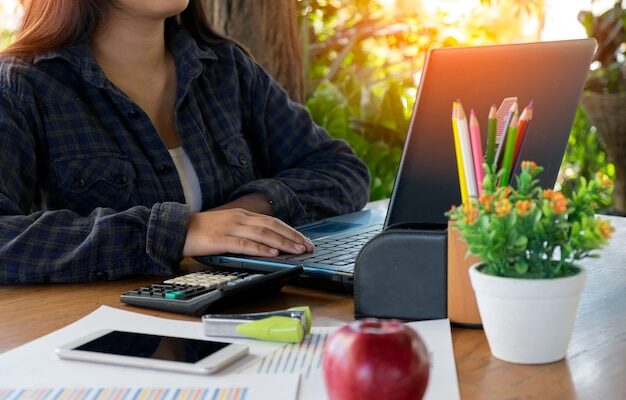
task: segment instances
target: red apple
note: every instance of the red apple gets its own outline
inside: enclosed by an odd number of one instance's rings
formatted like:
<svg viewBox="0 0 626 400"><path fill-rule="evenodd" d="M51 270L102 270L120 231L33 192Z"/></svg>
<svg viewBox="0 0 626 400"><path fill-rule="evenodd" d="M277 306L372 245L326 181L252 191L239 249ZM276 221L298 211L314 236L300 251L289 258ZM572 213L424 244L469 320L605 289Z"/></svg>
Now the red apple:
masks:
<svg viewBox="0 0 626 400"><path fill-rule="evenodd" d="M429 363L427 350L422 340L415 331L400 321L390 320L364 319L345 325L329 337L324 348L323 361L324 376L327 390L330 400L366 400L370 399L417 400L421 399L425 391L429 375Z"/></svg>

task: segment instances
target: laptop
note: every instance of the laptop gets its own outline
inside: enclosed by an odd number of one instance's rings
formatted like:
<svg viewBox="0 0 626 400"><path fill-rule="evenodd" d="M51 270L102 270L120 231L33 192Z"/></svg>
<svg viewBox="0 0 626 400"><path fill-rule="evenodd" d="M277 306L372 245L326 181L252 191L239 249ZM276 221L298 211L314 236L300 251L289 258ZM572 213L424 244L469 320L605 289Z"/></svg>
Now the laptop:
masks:
<svg viewBox="0 0 626 400"><path fill-rule="evenodd" d="M485 133L487 116L490 106L510 97L517 97L521 108L534 100L534 115L528 129L519 160L532 160L545 168L539 179L543 188L553 187L559 170L583 87L596 46L594 39L575 40L487 46L432 49L427 55L393 192L387 208L383 206L321 220L296 228L316 243L315 252L302 255L281 255L275 258L253 257L228 254L216 256L202 257L201 261L229 268L272 270L294 265L302 265L304 269L300 277L301 284L352 291L354 262L360 248L374 235L383 229L409 223L448 224L444 214L450 207L461 203L451 123L452 101L460 99L468 112L470 107L476 111ZM483 149L487 139L483 133ZM514 174L520 166L515 165Z"/></svg>

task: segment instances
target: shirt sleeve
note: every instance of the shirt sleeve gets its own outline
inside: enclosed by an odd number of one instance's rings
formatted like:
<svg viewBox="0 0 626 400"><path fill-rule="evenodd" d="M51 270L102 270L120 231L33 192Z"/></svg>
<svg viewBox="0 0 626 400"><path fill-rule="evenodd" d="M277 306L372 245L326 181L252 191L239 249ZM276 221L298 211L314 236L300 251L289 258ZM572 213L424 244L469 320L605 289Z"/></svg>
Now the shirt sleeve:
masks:
<svg viewBox="0 0 626 400"><path fill-rule="evenodd" d="M334 139L322 128L315 124L307 110L301 105L291 100L285 90L276 83L265 70L250 60L249 65L251 77L248 97L250 128L253 132L255 145L264 149L264 157L269 176L243 185L231 195L231 200L248 193L257 192L263 193L271 199L275 216L293 225L297 225L324 217L357 211L365 205L369 196L369 173L367 167L354 153L346 142Z"/></svg>
<svg viewBox="0 0 626 400"><path fill-rule="evenodd" d="M187 206L177 203L158 203L150 208L141 206L133 207L120 212L106 208L97 208L88 215L82 216L70 210L39 210L40 184L37 171L47 167L38 154L36 138L33 134L36 123L28 114L34 115L34 105L14 99L3 90L0 96L0 168L2 175L0 182L0 284L52 282L78 282L113 279L136 274L171 274L175 272L180 262L189 212Z"/></svg>

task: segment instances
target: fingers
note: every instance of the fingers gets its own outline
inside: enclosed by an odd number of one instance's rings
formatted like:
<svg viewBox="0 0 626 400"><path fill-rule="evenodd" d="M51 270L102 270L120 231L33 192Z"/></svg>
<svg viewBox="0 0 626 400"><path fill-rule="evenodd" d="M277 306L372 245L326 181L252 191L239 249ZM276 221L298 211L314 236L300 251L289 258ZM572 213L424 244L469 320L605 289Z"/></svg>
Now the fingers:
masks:
<svg viewBox="0 0 626 400"><path fill-rule="evenodd" d="M187 227L187 234L183 250L183 256L189 256L230 253L272 257L279 255L279 250L287 253L298 254L314 250L314 245L302 234L276 218L270 217L240 209L229 209L203 212L191 215Z"/></svg>
<svg viewBox="0 0 626 400"><path fill-rule="evenodd" d="M255 213L242 209L229 209L232 220L228 234L237 237L241 237L256 241L267 246L275 248L285 252L297 254L313 251L314 247L313 243L307 238L299 232L277 218Z"/></svg>
<svg viewBox="0 0 626 400"><path fill-rule="evenodd" d="M279 252L278 249L270 247L252 240L240 237L230 236L225 236L223 239L223 243L224 251L230 253L246 255L273 257L278 256Z"/></svg>
<svg viewBox="0 0 626 400"><path fill-rule="evenodd" d="M282 221L276 218L258 214L254 214L250 219L249 224L257 228L250 231L254 235L253 239L258 240L267 239L267 244L288 252L294 253L310 252L314 250L314 244L305 236Z"/></svg>
<svg viewBox="0 0 626 400"><path fill-rule="evenodd" d="M269 227L267 226L251 225L240 225L238 229L232 234L239 237L249 239L275 249L290 253L299 254L303 253L308 250L305 245L301 243L299 238L294 239L288 238L278 233Z"/></svg>

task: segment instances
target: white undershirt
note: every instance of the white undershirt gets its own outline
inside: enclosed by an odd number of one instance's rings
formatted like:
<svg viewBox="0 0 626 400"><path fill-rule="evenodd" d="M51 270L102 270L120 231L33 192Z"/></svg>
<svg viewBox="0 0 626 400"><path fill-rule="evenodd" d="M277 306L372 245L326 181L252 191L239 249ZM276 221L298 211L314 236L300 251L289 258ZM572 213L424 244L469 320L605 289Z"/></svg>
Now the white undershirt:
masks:
<svg viewBox="0 0 626 400"><path fill-rule="evenodd" d="M190 160L182 146L171 149L168 149L179 175L184 194L186 204L190 207L190 212L195 213L201 211L202 203L202 197L198 177Z"/></svg>

